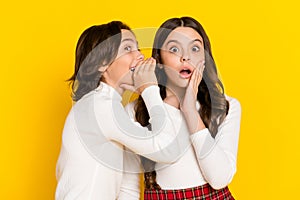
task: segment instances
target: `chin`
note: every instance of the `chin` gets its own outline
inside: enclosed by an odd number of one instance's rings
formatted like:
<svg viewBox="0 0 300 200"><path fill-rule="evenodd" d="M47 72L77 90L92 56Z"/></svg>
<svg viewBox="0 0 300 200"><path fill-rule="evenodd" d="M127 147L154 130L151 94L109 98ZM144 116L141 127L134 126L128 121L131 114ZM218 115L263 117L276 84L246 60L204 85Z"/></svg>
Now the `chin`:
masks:
<svg viewBox="0 0 300 200"><path fill-rule="evenodd" d="M118 85L124 84L133 85L133 81L131 77L126 77L126 76L118 80Z"/></svg>
<svg viewBox="0 0 300 200"><path fill-rule="evenodd" d="M175 84L179 87L186 88L187 87L189 83L189 79L181 79Z"/></svg>
<svg viewBox="0 0 300 200"><path fill-rule="evenodd" d="M132 81L121 81L117 83L119 84L118 85L126 84L127 85L132 85L133 86L134 85Z"/></svg>

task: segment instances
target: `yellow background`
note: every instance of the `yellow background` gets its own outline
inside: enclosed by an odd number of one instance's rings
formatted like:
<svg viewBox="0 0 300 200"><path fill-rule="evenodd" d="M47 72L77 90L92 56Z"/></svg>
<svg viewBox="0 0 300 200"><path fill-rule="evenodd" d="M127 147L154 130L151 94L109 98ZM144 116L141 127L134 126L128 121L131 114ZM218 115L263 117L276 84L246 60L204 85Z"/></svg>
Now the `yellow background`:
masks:
<svg viewBox="0 0 300 200"><path fill-rule="evenodd" d="M2 1L0 11L1 38L0 87L1 96L0 153L1 162L0 169L0 199L21 199L42 200L53 199L56 185L55 174L55 165L60 150L61 134L65 118L71 106L70 92L65 81L73 72L75 46L80 34L89 26L108 22L112 20L121 20L129 24L132 28L157 27L168 18L187 15L195 17L202 23L211 40L213 51L227 94L240 100L242 107L242 118L238 158L238 170L230 187L236 198L240 200L255 199L299 199L300 137L298 125L299 113L299 60L300 36L299 21L299 2L290 0L214 1L207 0L183 1L131 1L65 1L53 0L48 2L28 0L29 1Z"/></svg>

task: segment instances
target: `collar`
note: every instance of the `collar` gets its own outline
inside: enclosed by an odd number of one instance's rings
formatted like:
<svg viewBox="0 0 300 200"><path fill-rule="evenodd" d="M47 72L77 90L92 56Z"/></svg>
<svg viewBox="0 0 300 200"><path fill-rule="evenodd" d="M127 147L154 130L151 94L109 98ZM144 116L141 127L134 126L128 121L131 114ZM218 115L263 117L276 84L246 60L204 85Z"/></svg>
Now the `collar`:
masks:
<svg viewBox="0 0 300 200"><path fill-rule="evenodd" d="M122 96L111 86L101 81L99 85L95 90L97 92L101 92L101 93L106 95L110 97L114 100L122 101Z"/></svg>

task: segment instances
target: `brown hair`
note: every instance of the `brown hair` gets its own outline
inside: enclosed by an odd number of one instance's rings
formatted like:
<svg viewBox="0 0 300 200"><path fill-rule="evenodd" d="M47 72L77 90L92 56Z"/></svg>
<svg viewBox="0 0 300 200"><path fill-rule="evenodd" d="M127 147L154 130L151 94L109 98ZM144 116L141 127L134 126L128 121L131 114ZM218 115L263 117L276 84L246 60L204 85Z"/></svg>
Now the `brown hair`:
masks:
<svg viewBox="0 0 300 200"><path fill-rule="evenodd" d="M158 64L163 64L160 55L161 48L168 36L176 27L189 27L198 32L203 39L205 52L205 68L203 74L203 81L199 84L197 98L202 108L199 110L199 114L205 125L209 130L214 139L217 134L218 128L225 118L228 112L229 104L225 98L223 85L218 76L216 65L212 55L210 42L208 37L200 23L191 17L183 17L181 18L171 18L163 23L158 30L155 36L152 53L152 57L155 58ZM142 161L145 171L144 175L145 179L145 188L147 189L160 188L156 182L156 173L154 169L155 162L150 161L146 158L142 157ZM140 96L135 107L136 114L135 116L137 121L143 126L147 126L149 123L149 116L143 99ZM166 85L167 77L163 68L156 67L155 71L160 89L160 94L162 99L166 98Z"/></svg>
<svg viewBox="0 0 300 200"><path fill-rule="evenodd" d="M101 73L99 70L100 67L109 65L113 62L117 55L118 51L121 41L121 29L125 29L130 30L128 26L123 23L119 21L113 21L106 24L92 26L85 30L81 35L77 43L76 49L75 68L74 74L72 76L69 80L71 85L72 91L72 99L77 102L83 96L98 87L101 79Z"/></svg>

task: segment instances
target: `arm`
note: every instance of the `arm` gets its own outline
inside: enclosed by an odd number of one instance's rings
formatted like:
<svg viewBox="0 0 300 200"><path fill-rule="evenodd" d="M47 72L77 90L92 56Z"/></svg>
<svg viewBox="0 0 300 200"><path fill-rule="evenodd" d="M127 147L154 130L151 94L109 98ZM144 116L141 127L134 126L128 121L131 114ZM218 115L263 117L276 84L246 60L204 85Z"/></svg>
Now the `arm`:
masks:
<svg viewBox="0 0 300 200"><path fill-rule="evenodd" d="M220 126L216 138L214 139L209 132L208 129L204 129L197 132L191 135L191 140L202 172L205 178L208 182L213 188L218 189L222 188L228 185L231 181L236 171L236 163L238 144L240 125L241 112L241 108L239 102L234 99L229 100L230 106L228 114L222 124Z"/></svg>
<svg viewBox="0 0 300 200"><path fill-rule="evenodd" d="M94 104L95 117L102 134L108 139L119 142L135 152L157 162L174 162L178 157L180 153L180 149L178 143L178 138L171 121L161 99L158 86L150 86L143 91L142 95L148 110L150 117L150 122L152 126L152 131L150 131L145 127L143 127L137 123L133 123L124 109L120 101L112 100L108 99L104 101L100 96L95 95Z"/></svg>
<svg viewBox="0 0 300 200"><path fill-rule="evenodd" d="M205 126L195 107L195 103L197 98L198 86L202 79L203 71L205 67L204 65L199 65L193 72L183 100L181 104L181 109L185 118L188 127L191 134L190 138L196 154L199 165L203 175L207 181L213 188L218 189L225 187L230 183L236 171L236 161L240 124L241 110L239 102L234 99L230 99L229 103L230 105L228 114L223 122L218 128L218 132L215 139L211 135L209 131Z"/></svg>

